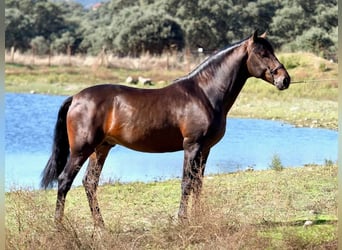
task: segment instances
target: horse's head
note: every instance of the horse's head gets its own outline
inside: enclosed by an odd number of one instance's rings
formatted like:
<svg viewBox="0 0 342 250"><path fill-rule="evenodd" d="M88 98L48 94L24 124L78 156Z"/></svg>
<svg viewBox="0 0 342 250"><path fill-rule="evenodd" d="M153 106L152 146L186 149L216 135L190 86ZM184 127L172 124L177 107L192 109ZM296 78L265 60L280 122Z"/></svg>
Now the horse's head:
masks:
<svg viewBox="0 0 342 250"><path fill-rule="evenodd" d="M260 78L276 86L279 90L288 89L290 82L290 77L287 71L283 65L279 61L275 55L273 49L271 45L265 38L265 33L258 37L257 32L253 32L255 33L248 39L247 44L248 44L247 51L248 51L247 68L250 75L255 77Z"/></svg>

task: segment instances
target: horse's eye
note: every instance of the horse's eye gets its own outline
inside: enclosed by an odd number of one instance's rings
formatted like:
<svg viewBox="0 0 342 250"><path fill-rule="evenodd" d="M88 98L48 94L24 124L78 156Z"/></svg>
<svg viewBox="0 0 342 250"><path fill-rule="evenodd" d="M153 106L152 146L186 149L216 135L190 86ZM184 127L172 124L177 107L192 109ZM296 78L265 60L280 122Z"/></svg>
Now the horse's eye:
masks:
<svg viewBox="0 0 342 250"><path fill-rule="evenodd" d="M262 58L268 58L269 57L269 53L268 53L265 51L261 52L260 54Z"/></svg>
<svg viewBox="0 0 342 250"><path fill-rule="evenodd" d="M268 57L268 53L263 49L259 48L257 48L253 51L261 57L261 58L265 58Z"/></svg>

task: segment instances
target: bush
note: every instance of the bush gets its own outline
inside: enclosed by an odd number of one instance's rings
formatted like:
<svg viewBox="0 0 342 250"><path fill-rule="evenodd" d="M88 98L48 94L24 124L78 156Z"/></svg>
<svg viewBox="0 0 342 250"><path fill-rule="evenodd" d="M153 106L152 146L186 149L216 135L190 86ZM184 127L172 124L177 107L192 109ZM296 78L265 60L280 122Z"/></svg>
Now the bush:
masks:
<svg viewBox="0 0 342 250"><path fill-rule="evenodd" d="M285 168L284 167L280 159L280 158L276 153L272 158L271 164L269 164L269 169L275 170L276 171L281 171Z"/></svg>
<svg viewBox="0 0 342 250"><path fill-rule="evenodd" d="M180 25L170 17L163 13L152 14L148 12L149 14L145 16L146 12L139 9L136 11L141 11L142 18L131 17L124 28L120 28L119 33L115 36L113 47L115 52L121 55L126 55L130 54L134 56L138 56L146 52L153 54L161 55L165 49L170 49L181 50L185 47L184 33Z"/></svg>
<svg viewBox="0 0 342 250"><path fill-rule="evenodd" d="M287 70L292 69L297 67L301 65L301 60L300 55L292 55L290 56L282 56L279 58L280 60L284 65Z"/></svg>

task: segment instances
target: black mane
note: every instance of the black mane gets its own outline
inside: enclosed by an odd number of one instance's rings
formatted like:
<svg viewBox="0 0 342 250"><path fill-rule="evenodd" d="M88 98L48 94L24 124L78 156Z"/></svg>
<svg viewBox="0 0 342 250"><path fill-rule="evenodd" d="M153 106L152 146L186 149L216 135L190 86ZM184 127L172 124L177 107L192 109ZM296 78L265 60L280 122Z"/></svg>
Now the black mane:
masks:
<svg viewBox="0 0 342 250"><path fill-rule="evenodd" d="M245 41L249 39L251 37L248 37L244 39L228 46L216 52L210 56L206 59L193 70L187 75L184 77L174 80L177 81L186 78L188 79L196 76L205 70L209 68L211 68L215 69L215 68L223 59L226 55L230 53L236 48L242 45Z"/></svg>

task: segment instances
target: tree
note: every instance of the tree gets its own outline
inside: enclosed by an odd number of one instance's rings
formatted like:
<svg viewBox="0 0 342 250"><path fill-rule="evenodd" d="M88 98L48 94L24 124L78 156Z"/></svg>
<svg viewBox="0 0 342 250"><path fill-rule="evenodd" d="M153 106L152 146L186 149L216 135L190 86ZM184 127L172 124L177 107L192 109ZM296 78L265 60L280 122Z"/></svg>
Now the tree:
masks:
<svg viewBox="0 0 342 250"><path fill-rule="evenodd" d="M30 45L32 49L34 55L44 55L48 53L49 51L50 43L42 36L36 36L31 40Z"/></svg>
<svg viewBox="0 0 342 250"><path fill-rule="evenodd" d="M317 0L311 0L307 1L303 0L294 0L292 1L284 2L285 5L281 9L277 10L272 20L271 27L272 34L282 34L271 36L272 41L276 43L277 47L292 51L300 50L312 52L325 57L331 57L330 54L336 54L337 46L337 2L333 0L324 2Z"/></svg>
<svg viewBox="0 0 342 250"><path fill-rule="evenodd" d="M227 10L229 6L227 1L201 0L192 1L180 0L172 0L165 3L165 12L174 17L178 20L184 33L186 45L190 50L197 50L198 47L202 47L206 51L212 51L227 44L226 34L227 30Z"/></svg>
<svg viewBox="0 0 342 250"><path fill-rule="evenodd" d="M24 13L16 8L6 8L5 11L5 47L8 49L13 47L16 49L24 50L29 48L29 42L33 34L32 25L32 21L29 16Z"/></svg>
<svg viewBox="0 0 342 250"><path fill-rule="evenodd" d="M80 43L84 40L83 30L81 25L85 19L86 21L86 15L88 12L82 5L73 1L65 1L61 0L56 3L61 11L64 23L65 23L65 28L56 32L59 34L54 33L52 39L54 43L55 38L61 40L56 43L64 43L64 47L59 45L53 45L57 48L57 52L61 53L62 52L66 53L69 47L71 55L72 54L80 52L83 53L80 49ZM65 45L65 40L68 40L68 46ZM72 41L72 43L69 42Z"/></svg>
<svg viewBox="0 0 342 250"><path fill-rule="evenodd" d="M305 18L305 14L303 8L295 3L291 5L285 6L282 8L277 10L274 16L270 25L270 29L272 34L272 40L274 44L278 47L285 44L289 43L296 39L297 36L301 35L303 31L311 27Z"/></svg>
<svg viewBox="0 0 342 250"><path fill-rule="evenodd" d="M80 23L80 28L82 36L82 41L80 42L78 50L95 55L99 53L103 48L112 49L112 32L110 31L110 27L112 20L116 17L113 17L112 11L109 7L110 2L104 2L99 8L94 11L91 10L86 13L84 17Z"/></svg>
<svg viewBox="0 0 342 250"><path fill-rule="evenodd" d="M71 54L71 49L75 41L75 37L68 31L64 33L58 38L54 39L52 46L55 51L66 54L70 56Z"/></svg>
<svg viewBox="0 0 342 250"><path fill-rule="evenodd" d="M64 21L63 14L60 8L55 3L45 0L38 0L33 7L34 11L33 16L33 27L36 36L43 36L47 40L51 40L50 38L52 34L60 34L62 30L68 29Z"/></svg>
<svg viewBox="0 0 342 250"><path fill-rule="evenodd" d="M331 32L334 28L338 26L338 10L337 5L329 4L319 4L316 9L315 22L317 23L317 27L319 27L327 31L327 32Z"/></svg>
<svg viewBox="0 0 342 250"><path fill-rule="evenodd" d="M317 27L312 27L297 38L297 41L294 46L295 50L299 50L308 51L315 53L324 57L328 57L331 52L331 47L334 46L334 42L331 38L324 30Z"/></svg>
<svg viewBox="0 0 342 250"><path fill-rule="evenodd" d="M118 32L114 30L115 37L113 43L114 47L114 51L124 55L131 54L137 56L144 52L148 52L152 54L161 54L166 49L170 48L171 46L182 50L184 46L184 37L182 29L178 23L170 17L164 14L156 13L152 13L145 10L144 15L140 15L140 17L135 18Z"/></svg>

